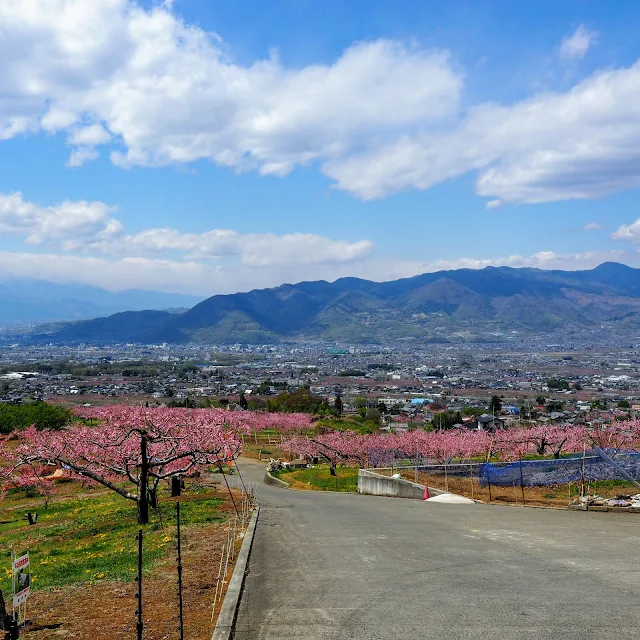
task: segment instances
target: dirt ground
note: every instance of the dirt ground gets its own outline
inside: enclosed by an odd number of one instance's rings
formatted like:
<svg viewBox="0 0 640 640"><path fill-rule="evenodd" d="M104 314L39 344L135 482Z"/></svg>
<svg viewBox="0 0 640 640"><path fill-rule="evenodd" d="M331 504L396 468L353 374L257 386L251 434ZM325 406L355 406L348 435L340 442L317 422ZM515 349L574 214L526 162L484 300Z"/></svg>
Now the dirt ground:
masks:
<svg viewBox="0 0 640 640"><path fill-rule="evenodd" d="M51 640L63 638L89 640L115 640L136 638L136 582L105 581L100 583L49 591L35 591L29 601L28 619L35 620L31 627L22 631L20 636L34 640ZM182 530L183 590L185 639L190 640L207 640L211 637L222 600L220 597L212 622L212 610L222 546L227 542L227 523L217 523L204 526L192 526ZM145 575L143 582L143 619L145 640L170 640L179 639L177 570L174 553L170 554ZM234 515L234 507L227 493L225 503L218 509ZM234 567L230 566L225 580L229 580ZM234 490L236 502L240 504L240 494ZM242 542L238 541L235 548L237 553ZM173 531L168 529L168 535L173 535Z"/></svg>
<svg viewBox="0 0 640 640"><path fill-rule="evenodd" d="M523 504L523 489L519 486L501 487L491 486L491 494L488 487L481 487L479 481L475 478L452 478L441 475L425 474L419 473L419 482L439 489L448 491L484 502L502 503ZM524 487L524 504L535 506L567 507L569 500L569 486L557 487L544 486L546 487ZM576 497L578 488L574 485L572 496Z"/></svg>
<svg viewBox="0 0 640 640"><path fill-rule="evenodd" d="M575 499L580 494L580 488L578 484L535 487L524 487L524 504L523 500L523 490L519 485L506 487L502 486L491 486L491 493L488 486L481 487L477 478L464 478L447 476L440 474L425 473L419 472L416 481L415 470L401 472L402 477L437 489L444 490L487 503L500 504L523 504L531 506L544 506L560 508L566 508L571 500ZM604 497L614 497L619 494L634 493L638 491L629 485L629 488L621 487L600 487L594 492ZM384 475L393 475L391 470L373 470Z"/></svg>
<svg viewBox="0 0 640 640"><path fill-rule="evenodd" d="M292 456L286 456L279 446L279 441L275 439L261 438L254 439L253 437L245 437L242 452L243 457L250 458L267 462L272 458L277 459L287 459Z"/></svg>

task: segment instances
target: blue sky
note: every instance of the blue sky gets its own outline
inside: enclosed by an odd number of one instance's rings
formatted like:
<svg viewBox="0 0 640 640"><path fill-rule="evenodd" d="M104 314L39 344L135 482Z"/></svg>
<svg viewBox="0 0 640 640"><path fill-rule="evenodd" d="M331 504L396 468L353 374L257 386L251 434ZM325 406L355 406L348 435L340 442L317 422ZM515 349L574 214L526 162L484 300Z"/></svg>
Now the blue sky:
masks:
<svg viewBox="0 0 640 640"><path fill-rule="evenodd" d="M0 12L0 144L0 278L24 277L99 285L114 290L141 288L209 295L303 280L353 275L381 280L440 269L502 264L565 269L590 268L608 259L639 266L640 110L640 44L637 37L640 9L637 2L451 2L299 0L260 1L175 0L171 2L96 0L90 9L84 0L4 0Z"/></svg>

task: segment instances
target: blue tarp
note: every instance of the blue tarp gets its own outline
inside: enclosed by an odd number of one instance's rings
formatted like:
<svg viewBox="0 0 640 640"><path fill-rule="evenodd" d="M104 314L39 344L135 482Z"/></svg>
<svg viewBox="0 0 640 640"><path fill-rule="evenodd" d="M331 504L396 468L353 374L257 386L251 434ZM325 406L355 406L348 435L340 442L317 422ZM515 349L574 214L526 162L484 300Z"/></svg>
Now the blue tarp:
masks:
<svg viewBox="0 0 640 640"><path fill-rule="evenodd" d="M483 463L478 470L478 476L483 487L490 483L497 486L517 486L521 484L528 487L564 484L581 481L583 474L585 481L625 479L618 471L599 456L595 456L590 452L588 456L578 456L570 458L516 462L504 465L495 465L491 463ZM640 478L640 453L632 452L619 452L607 451L621 467L634 478Z"/></svg>

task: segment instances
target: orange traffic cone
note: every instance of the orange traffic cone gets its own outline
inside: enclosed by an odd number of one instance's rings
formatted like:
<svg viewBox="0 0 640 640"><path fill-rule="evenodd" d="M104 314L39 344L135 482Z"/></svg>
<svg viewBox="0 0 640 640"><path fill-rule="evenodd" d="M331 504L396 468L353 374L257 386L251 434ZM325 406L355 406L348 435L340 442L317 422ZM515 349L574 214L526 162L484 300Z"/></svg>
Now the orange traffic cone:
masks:
<svg viewBox="0 0 640 640"><path fill-rule="evenodd" d="M430 494L428 485L425 485L424 498L424 500L426 500L430 498Z"/></svg>

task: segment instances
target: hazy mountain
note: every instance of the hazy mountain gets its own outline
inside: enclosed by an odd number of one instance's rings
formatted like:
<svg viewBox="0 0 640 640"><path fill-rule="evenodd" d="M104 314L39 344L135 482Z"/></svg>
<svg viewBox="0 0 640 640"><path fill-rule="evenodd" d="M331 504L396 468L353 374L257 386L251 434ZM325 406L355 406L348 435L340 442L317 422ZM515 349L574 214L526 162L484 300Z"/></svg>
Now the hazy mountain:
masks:
<svg viewBox="0 0 640 640"><path fill-rule="evenodd" d="M524 268L490 267L480 270L466 269L424 274L416 277L380 283L353 278L340 279L332 283L318 281L208 298L182 314L150 314L130 313L71 324L41 332L46 340L107 342L114 341L162 342L263 343L303 338L354 342L379 342L397 340L417 340L439 342L451 340L496 340L514 333L524 335L537 333L578 332L604 326L614 332L640 331L640 270L614 263L605 263L592 270L571 272Z"/></svg>
<svg viewBox="0 0 640 640"><path fill-rule="evenodd" d="M135 311L149 309L190 308L202 299L195 296L149 291L132 290L116 293L96 287L67 284L59 284L36 280L11 280L0 283L0 327L17 324L30 324L54 321L67 321L112 314L124 311Z"/></svg>

